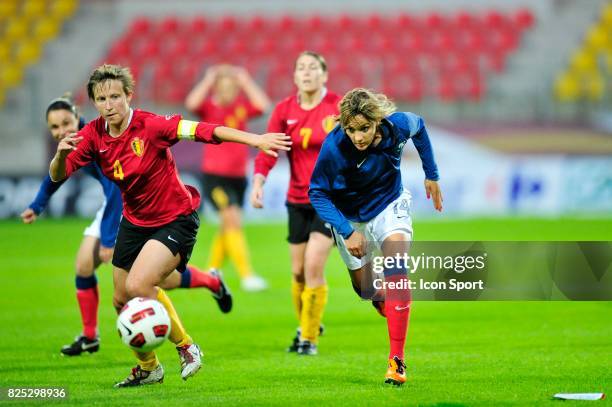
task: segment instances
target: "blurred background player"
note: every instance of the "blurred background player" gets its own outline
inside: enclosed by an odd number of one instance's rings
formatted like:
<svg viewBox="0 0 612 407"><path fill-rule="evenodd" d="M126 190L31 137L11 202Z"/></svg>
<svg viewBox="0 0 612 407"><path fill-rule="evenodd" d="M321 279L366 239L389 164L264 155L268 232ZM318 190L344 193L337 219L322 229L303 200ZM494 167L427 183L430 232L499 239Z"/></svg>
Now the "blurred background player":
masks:
<svg viewBox="0 0 612 407"><path fill-rule="evenodd" d="M245 143L277 155L270 149L287 150L290 143L283 134L268 134L260 136L221 126L185 120L178 115L161 116L129 108L135 83L129 69L115 65L102 65L93 71L87 85L87 93L101 116L76 133L68 135L61 140L50 166L49 175L54 182L64 180L80 168L92 162L97 163L105 176L112 180L121 190L124 206L113 256L114 305L118 312L131 298L140 297L155 299L163 304L171 319L170 339L176 346L181 364L181 377L185 380L198 372L201 367L201 350L187 333L170 299L160 287L161 282L174 270L184 271L194 246L199 225L199 218L196 210L200 203L200 196L195 188L182 184L169 147L183 139L211 142L232 141ZM114 387L127 387L163 382L164 371L154 352L135 352L138 363L127 378L117 383Z"/></svg>
<svg viewBox="0 0 612 407"><path fill-rule="evenodd" d="M209 259L209 267L217 269L222 267L226 257L230 258L241 279L241 287L246 291L260 291L267 288L267 283L263 278L254 274L250 263L248 247L242 229L241 212L247 183L246 172L249 150L246 145L235 143L226 143L218 145L204 145L201 165L204 196L219 213L220 221L219 231L213 239ZM244 68L228 65L217 65L208 69L204 77L188 95L185 101L186 108L198 116L201 121L223 124L228 127L244 130L249 119L262 115L270 106L270 102L266 94L253 80Z"/></svg>
<svg viewBox="0 0 612 407"><path fill-rule="evenodd" d="M288 153L291 174L286 203L288 213L289 231L288 240L290 248L292 279L292 296L298 318L299 326L298 333L288 351L304 355L317 355L318 337L322 329L321 322L328 295L328 288L324 275L325 264L332 246L331 232L317 215L310 202L308 195L308 188L312 172L322 144L328 132L333 128L338 110L339 96L327 90L326 85L328 74L326 61L321 55L314 52L306 51L300 54L295 62L294 71L294 82L298 90L297 94L291 95L276 105L269 120L268 132L284 132L292 137L293 149ZM259 153L255 161L254 177L251 198L252 205L257 208L263 208L263 187L266 177L277 161L276 157Z"/></svg>
<svg viewBox="0 0 612 407"><path fill-rule="evenodd" d="M76 291L83 328L82 333L76 337L73 343L62 347L61 352L68 356L77 356L84 352L94 353L99 350L100 341L97 321L99 302L99 293L95 270L103 263L109 262L112 258L123 207L119 188L104 176L96 162L83 167L83 171L97 180L103 188L105 199L94 220L85 230L83 239L77 253L76 266ZM230 312L232 305L232 299L221 278L216 272L206 273L199 270L194 266L188 265L184 273L172 272L160 285L166 289L207 287L212 293L223 313ZM58 143L69 134L76 132L85 126L85 121L80 115L77 107L68 94L52 100L46 110L46 123L52 137ZM24 223L32 224L44 210L50 198L64 182L54 183L48 175L41 184L39 191L33 202L22 212L21 217Z"/></svg>
<svg viewBox="0 0 612 407"><path fill-rule="evenodd" d="M408 253L413 233L410 209L411 195L402 185L400 166L404 144L411 138L419 154L425 174L425 189L428 198L432 197L435 210L442 211L442 196L437 182L439 178L432 147L422 118L411 113L395 112L395 105L382 94L376 94L364 89L358 88L346 93L340 104L340 125L330 133L323 145L312 176L309 195L313 206L322 219L331 225L340 254L349 271L353 286L361 297L369 299L375 294L371 276L370 256L372 244L376 245L387 258ZM402 283L406 288L386 289L384 303L375 303L382 315L386 316L390 343L390 351L385 383L400 385L406 381L404 357L404 348L410 310L410 294L407 284L407 272L402 266L385 268L384 275L386 282Z"/></svg>

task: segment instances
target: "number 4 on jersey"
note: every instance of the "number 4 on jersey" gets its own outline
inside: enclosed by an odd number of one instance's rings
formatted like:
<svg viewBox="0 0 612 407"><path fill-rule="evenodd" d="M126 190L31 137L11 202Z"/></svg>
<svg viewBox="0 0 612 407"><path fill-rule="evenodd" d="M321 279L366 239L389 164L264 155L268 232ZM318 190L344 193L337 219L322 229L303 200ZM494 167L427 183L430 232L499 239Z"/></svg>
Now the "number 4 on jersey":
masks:
<svg viewBox="0 0 612 407"><path fill-rule="evenodd" d="M119 180L123 180L124 178L124 173L121 164L119 160L116 160L113 165L114 174L113 174L115 179Z"/></svg>

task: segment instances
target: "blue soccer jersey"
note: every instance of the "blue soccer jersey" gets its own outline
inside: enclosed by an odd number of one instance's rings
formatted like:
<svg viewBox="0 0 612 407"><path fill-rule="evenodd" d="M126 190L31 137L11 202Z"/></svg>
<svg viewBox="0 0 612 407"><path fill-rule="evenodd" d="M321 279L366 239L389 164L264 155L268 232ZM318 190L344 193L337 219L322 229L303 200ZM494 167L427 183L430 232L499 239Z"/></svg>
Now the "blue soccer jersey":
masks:
<svg viewBox="0 0 612 407"><path fill-rule="evenodd" d="M322 147L312 175L309 193L310 201L320 217L334 228L343 238L347 238L354 232L350 222L367 222L375 217L400 195L403 189L402 185L400 167L403 148L408 140L412 139L422 162L426 179L437 181L439 177L429 137L422 118L412 113L404 112L396 112L383 119L380 126L382 139L377 146L372 145L364 151L359 151L353 144L342 128L338 126L328 135Z"/></svg>
<svg viewBox="0 0 612 407"><path fill-rule="evenodd" d="M101 244L106 247L114 247L118 231L123 205L120 190L114 183L104 176L100 168L94 163L82 168L87 174L95 178L102 186L106 201L106 204L101 222L100 239ZM48 174L42 182L38 192L34 200L28 207L38 215L45 209L51 196L61 187L66 180L59 182L53 182ZM82 119L79 122L79 128L84 127L85 123Z"/></svg>

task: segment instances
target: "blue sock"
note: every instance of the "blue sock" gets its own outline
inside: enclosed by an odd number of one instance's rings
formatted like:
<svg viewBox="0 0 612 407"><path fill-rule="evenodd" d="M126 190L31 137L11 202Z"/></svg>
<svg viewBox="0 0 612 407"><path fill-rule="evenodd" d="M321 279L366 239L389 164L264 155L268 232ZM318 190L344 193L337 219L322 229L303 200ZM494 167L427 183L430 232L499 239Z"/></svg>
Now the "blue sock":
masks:
<svg viewBox="0 0 612 407"><path fill-rule="evenodd" d="M93 288L97 286L97 279L95 274L89 277L84 277L76 276L76 281L75 279L76 287L77 289L81 289L81 290Z"/></svg>
<svg viewBox="0 0 612 407"><path fill-rule="evenodd" d="M180 287L183 288L190 288L191 280L191 271L189 267L188 266L182 274L181 272L181 280Z"/></svg>

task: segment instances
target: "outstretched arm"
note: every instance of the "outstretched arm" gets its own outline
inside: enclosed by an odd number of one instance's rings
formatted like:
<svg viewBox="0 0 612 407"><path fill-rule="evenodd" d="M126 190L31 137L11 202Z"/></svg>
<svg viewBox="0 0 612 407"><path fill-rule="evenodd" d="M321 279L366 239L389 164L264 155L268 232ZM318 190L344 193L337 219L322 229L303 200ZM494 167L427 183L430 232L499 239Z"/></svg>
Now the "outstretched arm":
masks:
<svg viewBox="0 0 612 407"><path fill-rule="evenodd" d="M59 188L64 182L53 182L48 174L41 184L38 192L35 198L25 210L20 215L24 223L28 224L34 222L39 214L43 212L47 205L50 198Z"/></svg>
<svg viewBox="0 0 612 407"><path fill-rule="evenodd" d="M235 142L248 145L259 149L265 153L274 157L278 157L276 150L290 151L292 142L291 143L290 137L282 133L268 133L261 135L259 135L223 126L220 126L215 128L213 133L215 137L222 141Z"/></svg>

